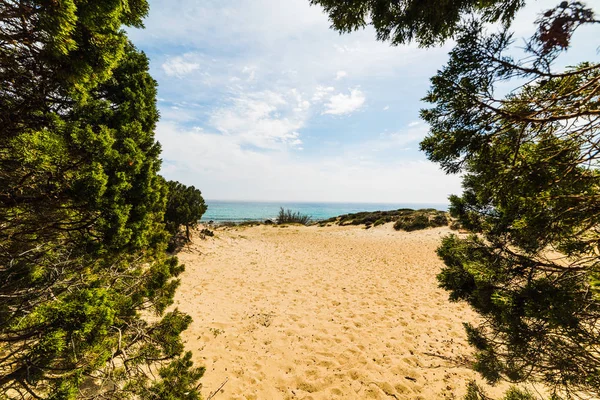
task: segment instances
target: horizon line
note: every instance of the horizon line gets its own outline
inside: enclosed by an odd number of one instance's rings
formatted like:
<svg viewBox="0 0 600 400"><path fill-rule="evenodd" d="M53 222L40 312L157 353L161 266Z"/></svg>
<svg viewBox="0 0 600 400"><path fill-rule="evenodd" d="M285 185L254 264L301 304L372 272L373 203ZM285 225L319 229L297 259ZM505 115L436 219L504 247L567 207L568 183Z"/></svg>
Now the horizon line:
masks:
<svg viewBox="0 0 600 400"><path fill-rule="evenodd" d="M395 202L385 201L375 202L377 201L367 201L363 202L357 201L344 201L314 200L275 200L237 199L222 199L210 198L212 199L204 198L205 202L213 201L214 202L245 202L268 203L319 203L342 204L371 204L382 205L386 204L393 205L412 204L435 205L447 205L451 204L448 201L444 202L422 202L400 201Z"/></svg>

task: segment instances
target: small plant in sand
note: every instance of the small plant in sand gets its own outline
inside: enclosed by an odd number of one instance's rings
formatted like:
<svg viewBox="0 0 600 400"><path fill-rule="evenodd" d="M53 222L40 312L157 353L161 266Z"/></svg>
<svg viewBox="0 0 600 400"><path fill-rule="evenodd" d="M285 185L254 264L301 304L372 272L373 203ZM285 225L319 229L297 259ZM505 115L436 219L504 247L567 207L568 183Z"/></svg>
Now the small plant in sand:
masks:
<svg viewBox="0 0 600 400"><path fill-rule="evenodd" d="M277 224L294 223L298 223L303 225L307 225L311 221L311 217L307 215L304 215L299 212L294 212L291 210L281 207L277 219Z"/></svg>
<svg viewBox="0 0 600 400"><path fill-rule="evenodd" d="M201 230L200 233L203 237L214 237L214 232L208 229L205 228Z"/></svg>
<svg viewBox="0 0 600 400"><path fill-rule="evenodd" d="M217 328L209 328L209 330L213 335L215 338L219 336L220 334L224 333L224 330Z"/></svg>

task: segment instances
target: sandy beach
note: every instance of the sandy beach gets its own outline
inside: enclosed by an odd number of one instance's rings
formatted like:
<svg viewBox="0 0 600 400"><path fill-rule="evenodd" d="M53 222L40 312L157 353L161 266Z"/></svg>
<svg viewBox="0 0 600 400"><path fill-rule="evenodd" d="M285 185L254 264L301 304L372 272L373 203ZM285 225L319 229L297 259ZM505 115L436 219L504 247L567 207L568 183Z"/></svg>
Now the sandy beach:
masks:
<svg viewBox="0 0 600 400"><path fill-rule="evenodd" d="M457 399L464 395L468 380L481 381L477 374L468 368L471 351L466 341L462 321L475 321L475 314L463 304L450 303L446 292L438 288L435 276L443 265L434 252L441 237L450 232L448 228L437 228L409 233L394 231L390 223L367 230L356 226L339 227L263 226L244 228L218 228L214 237L201 240L196 233L193 242L178 255L186 267L176 298L176 306L193 317L193 324L184 334L187 348L194 351L195 362L206 367L202 392L205 399L226 382L214 399ZM490 388L489 394L501 394L501 388Z"/></svg>

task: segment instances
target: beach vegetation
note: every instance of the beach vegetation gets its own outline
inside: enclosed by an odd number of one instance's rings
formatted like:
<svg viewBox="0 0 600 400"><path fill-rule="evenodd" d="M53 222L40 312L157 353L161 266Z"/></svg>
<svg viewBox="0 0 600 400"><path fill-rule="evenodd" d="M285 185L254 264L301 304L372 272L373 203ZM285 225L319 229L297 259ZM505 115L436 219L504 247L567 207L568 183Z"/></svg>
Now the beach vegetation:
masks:
<svg viewBox="0 0 600 400"><path fill-rule="evenodd" d="M201 230L200 233L203 237L214 237L214 232L209 229L205 228Z"/></svg>
<svg viewBox="0 0 600 400"><path fill-rule="evenodd" d="M428 216L421 214L416 214L412 215L401 216L394 224L394 230L403 230L408 232L413 231L425 229L429 227L429 220Z"/></svg>
<svg viewBox="0 0 600 400"><path fill-rule="evenodd" d="M394 225L395 230L413 231L444 226L448 226L449 222L448 218L445 212L441 212L436 210L421 210L410 213L406 213L398 217Z"/></svg>
<svg viewBox="0 0 600 400"><path fill-rule="evenodd" d="M249 227L258 226L262 224L261 221L251 220L247 220L249 221L242 221L237 223L237 226L244 227Z"/></svg>
<svg viewBox="0 0 600 400"><path fill-rule="evenodd" d="M455 43L448 62L431 80L431 88L424 100L432 105L420 115L430 126L429 133L420 146L430 160L437 163L449 174L462 173L464 190L461 196L452 196L450 212L462 227L473 233L467 237L449 236L444 239L438 253L446 265L438 278L440 286L449 291L451 301L466 301L482 316L482 323L466 326L469 343L476 349L474 366L491 384L499 381L543 383L553 398L595 398L600 395L599 350L600 287L599 256L600 230L600 181L598 144L600 140L600 64L584 60L562 68L559 56L571 47L573 33L582 26L591 29L600 22L595 12L580 1L560 1L556 7L541 12L535 22L536 32L522 45L523 58L515 58L515 42L510 23L516 12L526 2L513 0L437 2L422 1L310 0L314 4L323 5L335 29L345 33L373 24L379 38L397 44L413 41L425 47L452 38ZM526 393L511 388L505 398L529 398ZM489 22L502 22L490 29Z"/></svg>
<svg viewBox="0 0 600 400"><path fill-rule="evenodd" d="M167 184L168 191L166 208L164 216L164 221L168 231L172 234L171 242L176 241L179 236L181 228L185 227L185 240L190 242L190 228L196 227L200 219L207 209L206 205L200 191L193 186L187 186L176 181L168 181Z"/></svg>
<svg viewBox="0 0 600 400"><path fill-rule="evenodd" d="M297 224L308 225L311 221L311 217L307 215L302 214L298 211L295 212L289 209L285 209L281 207L276 220L278 225L285 224Z"/></svg>
<svg viewBox="0 0 600 400"><path fill-rule="evenodd" d="M8 399L144 398L149 399L199 398L198 381L205 370L194 367L179 335L191 322L190 317L170 307L184 266L165 253L169 236L163 224L168 188L160 175L160 146L153 136L158 117L156 105L156 83L149 74L149 58L129 42L123 26L140 27L149 7L145 0L87 2L63 1L2 1L0 17L0 119L3 133L0 137L0 397Z"/></svg>
<svg viewBox="0 0 600 400"><path fill-rule="evenodd" d="M441 211L434 209L425 209L417 210L402 208L403 209L384 211L363 212L347 214L321 221L322 224L334 223L342 226L351 225L379 226L386 223L393 222L395 230L402 230L411 231L433 227L447 226L449 222L446 212Z"/></svg>
<svg viewBox="0 0 600 400"><path fill-rule="evenodd" d="M375 221L373 225L376 227L377 226L382 225L386 223L385 219L381 218Z"/></svg>
<svg viewBox="0 0 600 400"><path fill-rule="evenodd" d="M537 400L540 398L534 395L528 390L519 388L515 386L511 386L500 400ZM464 400L491 400L491 397L487 394L483 388L474 381L470 381L467 386L467 393L464 398ZM560 400L559 398L555 397L550 400Z"/></svg>
<svg viewBox="0 0 600 400"><path fill-rule="evenodd" d="M233 221L221 221L214 227L217 228L224 227L226 228L237 227L238 225L239 224Z"/></svg>
<svg viewBox="0 0 600 400"><path fill-rule="evenodd" d="M234 228L251 227L263 225L273 225L273 221L267 220L271 223L264 222L257 220L248 220L244 221L220 221L214 225L215 229L226 227L224 228Z"/></svg>

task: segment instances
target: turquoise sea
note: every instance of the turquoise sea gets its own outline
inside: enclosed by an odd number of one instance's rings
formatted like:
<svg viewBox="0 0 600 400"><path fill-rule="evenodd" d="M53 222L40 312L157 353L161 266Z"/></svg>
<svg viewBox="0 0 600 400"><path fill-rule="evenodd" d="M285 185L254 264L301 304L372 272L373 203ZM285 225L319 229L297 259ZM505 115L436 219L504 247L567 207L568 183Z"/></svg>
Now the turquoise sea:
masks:
<svg viewBox="0 0 600 400"><path fill-rule="evenodd" d="M381 204L373 203L329 203L307 202L254 202L232 201L206 200L208 208L201 221L206 222L210 221L219 222L231 221L236 222L255 220L262 221L268 219L272 219L276 217L281 207L310 216L314 220L321 220L344 214L353 213L364 211L380 211L393 210L401 208L410 208L414 209L429 208L433 208L444 211L448 209L448 204L429 204L401 203L393 204L385 203Z"/></svg>

